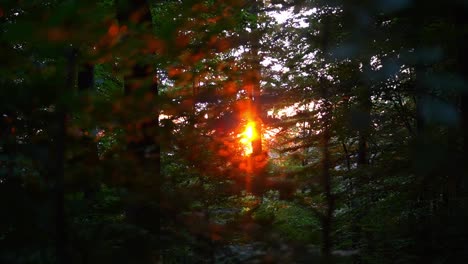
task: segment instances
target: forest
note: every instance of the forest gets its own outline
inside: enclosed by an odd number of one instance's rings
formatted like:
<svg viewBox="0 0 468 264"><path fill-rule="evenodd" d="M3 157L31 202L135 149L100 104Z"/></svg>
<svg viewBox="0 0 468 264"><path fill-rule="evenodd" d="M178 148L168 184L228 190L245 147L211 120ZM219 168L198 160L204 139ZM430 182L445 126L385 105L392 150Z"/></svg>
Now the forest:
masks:
<svg viewBox="0 0 468 264"><path fill-rule="evenodd" d="M0 264L234 263L468 263L468 0L7 0L0 0Z"/></svg>

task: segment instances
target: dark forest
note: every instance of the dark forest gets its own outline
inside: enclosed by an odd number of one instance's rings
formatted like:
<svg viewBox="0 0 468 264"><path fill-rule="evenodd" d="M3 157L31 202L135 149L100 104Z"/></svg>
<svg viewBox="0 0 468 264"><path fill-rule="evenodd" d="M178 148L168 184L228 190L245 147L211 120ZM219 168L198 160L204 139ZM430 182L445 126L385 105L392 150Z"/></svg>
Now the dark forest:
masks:
<svg viewBox="0 0 468 264"><path fill-rule="evenodd" d="M422 263L468 263L468 0L395 0L0 0L0 264L241 263Z"/></svg>

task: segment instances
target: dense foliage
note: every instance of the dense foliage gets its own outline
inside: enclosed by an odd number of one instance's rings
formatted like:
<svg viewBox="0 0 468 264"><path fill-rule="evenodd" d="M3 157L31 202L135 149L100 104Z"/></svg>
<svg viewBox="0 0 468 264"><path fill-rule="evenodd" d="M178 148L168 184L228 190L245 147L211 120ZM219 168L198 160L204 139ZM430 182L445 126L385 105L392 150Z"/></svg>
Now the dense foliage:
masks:
<svg viewBox="0 0 468 264"><path fill-rule="evenodd" d="M221 0L158 1L128 0L77 1L73 0L24 1L0 0L0 199L0 263L416 263L464 263L468 258L468 50L468 4L464 1L379 0L375 1L326 0L279 0L263 1Z"/></svg>

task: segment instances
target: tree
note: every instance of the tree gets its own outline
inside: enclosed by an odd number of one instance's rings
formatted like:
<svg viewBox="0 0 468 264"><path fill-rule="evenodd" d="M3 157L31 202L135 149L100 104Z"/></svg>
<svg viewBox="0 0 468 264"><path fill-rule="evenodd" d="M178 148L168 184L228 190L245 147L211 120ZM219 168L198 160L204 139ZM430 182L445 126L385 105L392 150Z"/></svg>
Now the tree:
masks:
<svg viewBox="0 0 468 264"><path fill-rule="evenodd" d="M293 262L414 263L455 262L466 257L467 242L466 129L466 5L461 2L413 1L204 1L50 1L3 1L0 6L0 74L0 203L4 209L0 226L0 263L81 263L224 262Z"/></svg>

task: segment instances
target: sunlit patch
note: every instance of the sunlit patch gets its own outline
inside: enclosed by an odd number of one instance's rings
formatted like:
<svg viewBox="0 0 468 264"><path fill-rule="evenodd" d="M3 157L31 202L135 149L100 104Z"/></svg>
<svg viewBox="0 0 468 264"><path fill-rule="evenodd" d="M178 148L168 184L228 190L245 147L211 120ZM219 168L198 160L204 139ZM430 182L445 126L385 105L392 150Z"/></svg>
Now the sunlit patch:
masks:
<svg viewBox="0 0 468 264"><path fill-rule="evenodd" d="M252 121L249 121L246 126L244 130L240 135L240 143L242 144L243 150L245 155L249 155L252 154L253 150L252 146L252 142L258 138L258 134L256 128L256 123Z"/></svg>

